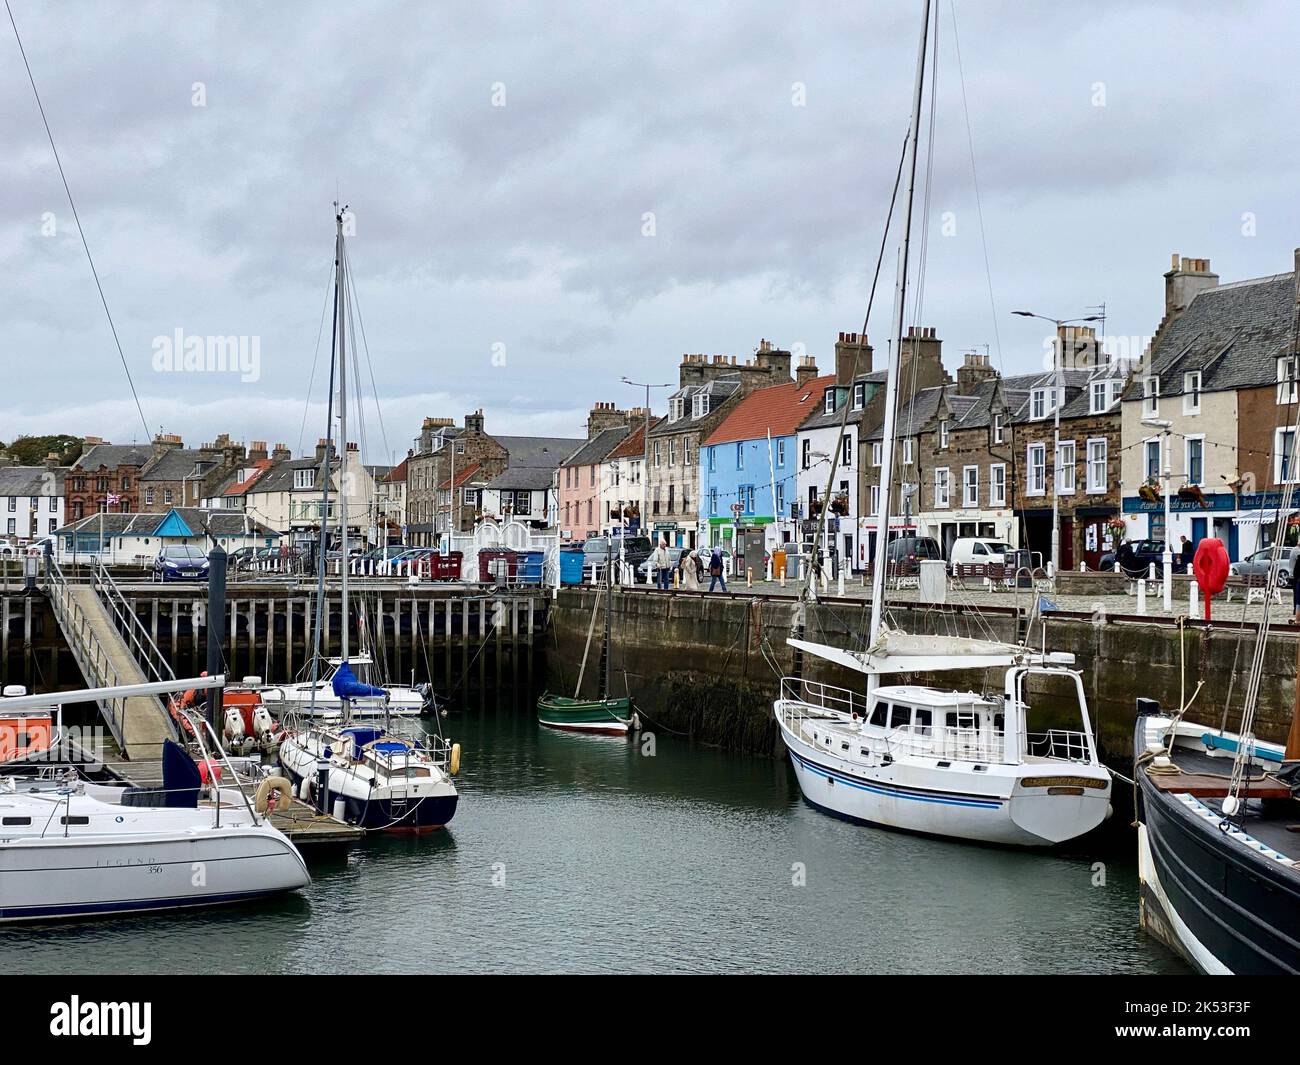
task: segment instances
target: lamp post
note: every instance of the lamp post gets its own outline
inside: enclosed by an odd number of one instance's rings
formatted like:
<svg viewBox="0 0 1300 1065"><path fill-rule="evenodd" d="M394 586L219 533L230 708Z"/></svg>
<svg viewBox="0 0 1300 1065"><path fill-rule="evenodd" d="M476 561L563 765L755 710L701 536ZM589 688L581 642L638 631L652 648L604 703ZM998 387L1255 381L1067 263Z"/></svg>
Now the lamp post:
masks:
<svg viewBox="0 0 1300 1065"><path fill-rule="evenodd" d="M641 520L643 535L650 515L649 500L649 462L650 392L651 388L673 388L671 383L655 384L636 382L624 376L622 382L631 386L645 389L643 456Z"/></svg>
<svg viewBox="0 0 1300 1065"><path fill-rule="evenodd" d="M1172 422L1166 419L1150 418L1142 420L1141 425L1160 431L1163 463L1164 513L1164 548L1162 556L1162 587L1163 609L1169 613L1172 608L1171 504L1170 485L1172 480L1171 469L1171 445L1169 440Z"/></svg>
<svg viewBox="0 0 1300 1065"><path fill-rule="evenodd" d="M1053 383L1054 441L1053 458L1051 552L1049 574L1054 576L1059 568L1060 550L1059 515L1060 413L1063 398L1062 369L1059 354L1061 343L1061 329L1068 324L1101 320L1102 315L1092 315L1074 319L1062 320L1023 310L1011 312L1017 316L1035 318L1052 322L1056 329L1053 345Z"/></svg>

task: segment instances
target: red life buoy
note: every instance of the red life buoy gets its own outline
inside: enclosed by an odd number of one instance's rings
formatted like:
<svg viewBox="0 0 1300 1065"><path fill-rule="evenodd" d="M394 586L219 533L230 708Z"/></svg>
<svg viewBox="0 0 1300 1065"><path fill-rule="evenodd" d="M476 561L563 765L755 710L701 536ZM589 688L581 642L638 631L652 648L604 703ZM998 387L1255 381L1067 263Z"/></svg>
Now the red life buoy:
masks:
<svg viewBox="0 0 1300 1065"><path fill-rule="evenodd" d="M1220 539L1207 537L1202 539L1197 546L1192 565L1194 575L1203 596L1205 604L1205 620L1210 621L1210 601L1213 595L1217 594L1225 588L1229 575L1230 563L1226 547Z"/></svg>

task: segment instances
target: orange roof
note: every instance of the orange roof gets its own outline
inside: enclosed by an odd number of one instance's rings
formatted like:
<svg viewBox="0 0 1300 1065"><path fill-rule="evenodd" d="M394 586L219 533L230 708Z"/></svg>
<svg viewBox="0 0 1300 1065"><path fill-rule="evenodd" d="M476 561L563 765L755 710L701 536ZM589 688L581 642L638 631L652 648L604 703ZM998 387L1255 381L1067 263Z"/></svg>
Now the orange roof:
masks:
<svg viewBox="0 0 1300 1065"><path fill-rule="evenodd" d="M407 467L408 458L404 458L401 463L396 466L386 475L381 479L385 482L404 482L408 480Z"/></svg>
<svg viewBox="0 0 1300 1065"><path fill-rule="evenodd" d="M755 390L743 398L717 428L704 442L706 446L725 442L762 438L770 431L772 436L792 436L800 424L823 400L824 390L835 382L835 376L831 374L813 379L801 388L794 381Z"/></svg>
<svg viewBox="0 0 1300 1065"><path fill-rule="evenodd" d="M271 459L260 459L253 463L254 471L246 480L231 485L225 490L224 495L229 496L243 495L272 464Z"/></svg>
<svg viewBox="0 0 1300 1065"><path fill-rule="evenodd" d="M642 424L632 432L608 455L606 459L641 458L644 454L645 428Z"/></svg>
<svg viewBox="0 0 1300 1065"><path fill-rule="evenodd" d="M450 477L443 480L438 487L444 490L452 488L459 488L475 474L480 469L480 463L476 461L461 469L457 469L455 475L455 484L453 485Z"/></svg>

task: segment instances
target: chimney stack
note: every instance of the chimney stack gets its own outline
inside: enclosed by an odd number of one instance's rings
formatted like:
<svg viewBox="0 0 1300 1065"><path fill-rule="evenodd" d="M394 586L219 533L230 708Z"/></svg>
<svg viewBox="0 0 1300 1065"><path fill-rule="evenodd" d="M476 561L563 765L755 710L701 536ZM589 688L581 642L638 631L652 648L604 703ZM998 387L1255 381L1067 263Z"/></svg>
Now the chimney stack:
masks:
<svg viewBox="0 0 1300 1065"><path fill-rule="evenodd" d="M962 395L974 395L985 381L996 379L999 373L990 366L988 356L972 352L964 353L964 362L957 372L957 394Z"/></svg>
<svg viewBox="0 0 1300 1065"><path fill-rule="evenodd" d="M291 452L285 443L277 443L271 453L272 460L277 462L286 461L291 458Z"/></svg>
<svg viewBox="0 0 1300 1065"><path fill-rule="evenodd" d="M258 441L254 440L250 445L247 456L250 462L255 462L261 460L265 460L268 456L266 441Z"/></svg>
<svg viewBox="0 0 1300 1065"><path fill-rule="evenodd" d="M801 390L819 375L814 357L809 355L800 356L795 373L795 379L798 389Z"/></svg>
<svg viewBox="0 0 1300 1065"><path fill-rule="evenodd" d="M476 432L483 433L485 421L482 408L478 408L475 412L465 415L464 422L464 427L467 432Z"/></svg>
<svg viewBox="0 0 1300 1065"><path fill-rule="evenodd" d="M1210 270L1210 260L1181 257L1176 252L1171 255L1171 269L1165 273L1165 316L1181 313L1198 293L1216 287L1219 281L1219 276Z"/></svg>
<svg viewBox="0 0 1300 1065"><path fill-rule="evenodd" d="M835 347L835 365L836 385L840 387L850 387L854 376L854 361L856 355L856 375L871 373L873 352L866 335L853 332L840 332Z"/></svg>
<svg viewBox="0 0 1300 1065"><path fill-rule="evenodd" d="M753 365L766 370L769 378L767 384L778 384L789 380L791 375L791 363L792 355L790 351L778 348L773 342L764 338L760 340ZM736 363L733 356L731 362Z"/></svg>

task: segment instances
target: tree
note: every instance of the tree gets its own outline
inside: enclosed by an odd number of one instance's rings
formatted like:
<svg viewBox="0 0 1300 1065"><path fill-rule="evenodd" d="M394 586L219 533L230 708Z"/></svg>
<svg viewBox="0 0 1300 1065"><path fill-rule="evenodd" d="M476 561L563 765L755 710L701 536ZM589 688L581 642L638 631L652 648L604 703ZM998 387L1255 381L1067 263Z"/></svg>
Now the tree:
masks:
<svg viewBox="0 0 1300 1065"><path fill-rule="evenodd" d="M7 450L22 466L37 466L43 464L48 454L53 453L57 455L59 465L69 466L82 454L83 444L82 438L65 434L51 434L38 436L20 436L6 447L0 443L0 450Z"/></svg>

